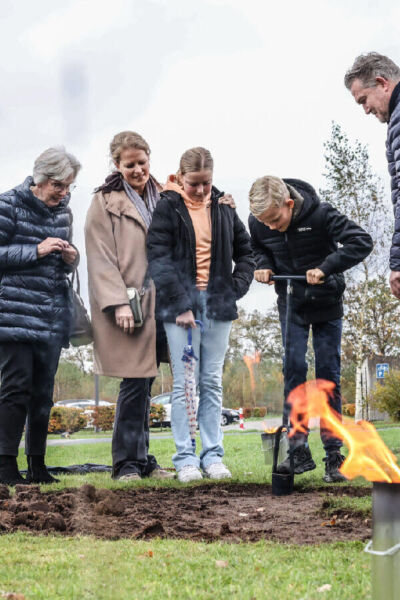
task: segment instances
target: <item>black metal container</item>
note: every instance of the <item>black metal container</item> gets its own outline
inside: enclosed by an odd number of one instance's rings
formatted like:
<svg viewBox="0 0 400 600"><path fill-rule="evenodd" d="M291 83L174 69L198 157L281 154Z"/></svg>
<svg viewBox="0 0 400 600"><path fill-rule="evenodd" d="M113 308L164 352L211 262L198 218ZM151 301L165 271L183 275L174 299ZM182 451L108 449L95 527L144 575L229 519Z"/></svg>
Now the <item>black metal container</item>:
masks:
<svg viewBox="0 0 400 600"><path fill-rule="evenodd" d="M373 487L373 532L372 539L364 550L372 556L372 600L399 600L400 596L400 483L388 483L374 482Z"/></svg>
<svg viewBox="0 0 400 600"><path fill-rule="evenodd" d="M289 448L290 466L291 473L287 474L277 473L277 466L280 444L280 440L283 430L287 428L280 426L275 434L274 457L272 475L272 494L277 496L288 495L293 492L294 482L294 470L293 453Z"/></svg>

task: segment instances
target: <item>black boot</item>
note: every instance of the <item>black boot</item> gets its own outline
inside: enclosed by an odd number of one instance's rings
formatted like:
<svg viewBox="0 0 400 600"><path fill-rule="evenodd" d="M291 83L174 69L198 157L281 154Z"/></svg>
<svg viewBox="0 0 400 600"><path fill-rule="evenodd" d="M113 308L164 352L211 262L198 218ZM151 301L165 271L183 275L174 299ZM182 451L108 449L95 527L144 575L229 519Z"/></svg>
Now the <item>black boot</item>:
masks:
<svg viewBox="0 0 400 600"><path fill-rule="evenodd" d="M347 480L345 476L340 473L339 469L346 458L341 454L339 450L333 450L328 452L327 451L327 456L323 459L325 463L325 474L322 479L327 483L342 482Z"/></svg>
<svg viewBox="0 0 400 600"><path fill-rule="evenodd" d="M0 455L0 484L4 484L12 486L18 485L22 484L23 485L28 483L21 475L18 469L17 461L17 457L9 455Z"/></svg>
<svg viewBox="0 0 400 600"><path fill-rule="evenodd" d="M316 468L316 464L312 458L311 452L308 446L301 444L292 450L293 454L294 474L298 475ZM277 473L288 474L291 472L289 455L284 461L277 466Z"/></svg>
<svg viewBox="0 0 400 600"><path fill-rule="evenodd" d="M28 470L26 480L29 483L48 483L46 484L53 483L61 481L60 480L52 476L48 471L44 461L44 455L28 455L27 458L28 466Z"/></svg>

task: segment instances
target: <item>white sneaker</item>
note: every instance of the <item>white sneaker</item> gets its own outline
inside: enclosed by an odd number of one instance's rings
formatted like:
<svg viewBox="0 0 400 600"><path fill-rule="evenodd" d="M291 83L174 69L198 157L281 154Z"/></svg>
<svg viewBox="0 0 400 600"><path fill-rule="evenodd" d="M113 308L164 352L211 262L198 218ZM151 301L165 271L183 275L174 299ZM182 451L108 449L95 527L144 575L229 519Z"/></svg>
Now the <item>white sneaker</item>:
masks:
<svg viewBox="0 0 400 600"><path fill-rule="evenodd" d="M200 471L196 466L192 465L187 465L178 470L177 477L180 482L185 483L193 481L202 479L202 475Z"/></svg>
<svg viewBox="0 0 400 600"><path fill-rule="evenodd" d="M231 473L225 465L221 462L216 462L218 463L213 463L207 466L204 470L205 474L212 479L227 479L232 477Z"/></svg>

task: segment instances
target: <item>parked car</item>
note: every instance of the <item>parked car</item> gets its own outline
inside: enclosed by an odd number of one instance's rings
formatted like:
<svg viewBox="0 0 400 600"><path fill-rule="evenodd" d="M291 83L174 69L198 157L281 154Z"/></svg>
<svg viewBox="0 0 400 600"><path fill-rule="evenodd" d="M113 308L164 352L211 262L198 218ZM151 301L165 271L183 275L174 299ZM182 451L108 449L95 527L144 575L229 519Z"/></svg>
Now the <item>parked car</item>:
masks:
<svg viewBox="0 0 400 600"><path fill-rule="evenodd" d="M152 404L156 404L163 405L165 411L165 415L164 420L162 424L164 426L171 426L171 393L169 392L153 397L151 401ZM221 426L225 426L234 422L239 421L239 411L232 409L228 409L223 407L221 415Z"/></svg>
<svg viewBox="0 0 400 600"><path fill-rule="evenodd" d="M238 422L240 418L239 412L238 410L225 408L223 406L221 416L221 426L225 426L235 422Z"/></svg>

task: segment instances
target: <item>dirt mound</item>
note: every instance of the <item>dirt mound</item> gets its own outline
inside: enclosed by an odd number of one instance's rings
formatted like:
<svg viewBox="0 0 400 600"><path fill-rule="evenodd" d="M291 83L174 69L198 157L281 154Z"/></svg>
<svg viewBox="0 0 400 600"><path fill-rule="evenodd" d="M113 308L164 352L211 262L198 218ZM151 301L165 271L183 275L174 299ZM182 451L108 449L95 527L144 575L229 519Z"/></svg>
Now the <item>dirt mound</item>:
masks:
<svg viewBox="0 0 400 600"><path fill-rule="evenodd" d="M128 538L145 539L164 537L211 541L220 540L232 542L255 541L262 539L300 544L310 544L335 541L364 540L370 537L370 519L366 519L364 515L341 509L333 519L327 500L332 496L370 496L370 489L346 486L331 487L327 490L302 489L286 497L273 497L269 485L221 484L208 484L187 488L135 488L111 491L88 485L56 492L42 493L38 486L17 486L15 495L11 498L6 486L0 486L0 532L29 531L39 533L56 533L69 536L81 534L110 539Z"/></svg>

